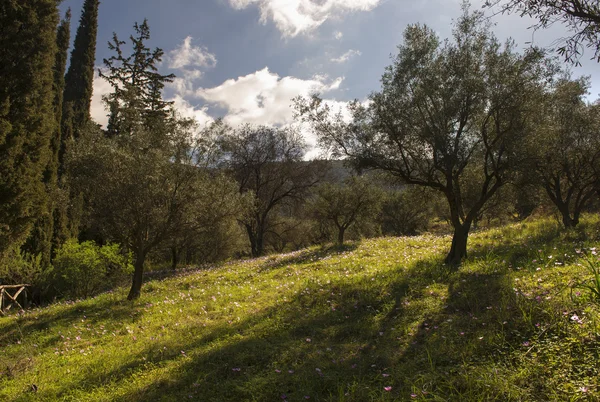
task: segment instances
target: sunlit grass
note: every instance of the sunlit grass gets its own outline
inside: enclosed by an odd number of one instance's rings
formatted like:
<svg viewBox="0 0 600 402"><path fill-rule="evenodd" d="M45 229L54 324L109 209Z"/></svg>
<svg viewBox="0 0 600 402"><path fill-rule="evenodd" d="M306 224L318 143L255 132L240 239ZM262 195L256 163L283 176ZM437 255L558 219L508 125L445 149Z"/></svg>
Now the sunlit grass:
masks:
<svg viewBox="0 0 600 402"><path fill-rule="evenodd" d="M588 217L577 230L564 233L553 220L540 220L472 234L468 260L458 272L447 271L442 263L450 238L426 235L412 238L388 238L367 240L340 248L312 248L298 252L230 264L144 285L141 301L126 302L124 288L86 301L58 304L0 320L0 400L147 401L277 401L380 401L391 400L474 401L598 400L600 392L596 385L600 370L598 306L584 289L571 292L571 287L589 275L581 258L600 242L598 218Z"/></svg>

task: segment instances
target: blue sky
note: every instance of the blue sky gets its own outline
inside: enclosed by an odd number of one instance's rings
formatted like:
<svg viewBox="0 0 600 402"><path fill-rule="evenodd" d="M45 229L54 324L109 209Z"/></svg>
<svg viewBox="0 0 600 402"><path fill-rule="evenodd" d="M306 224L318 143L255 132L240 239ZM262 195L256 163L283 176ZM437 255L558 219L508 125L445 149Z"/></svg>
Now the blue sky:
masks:
<svg viewBox="0 0 600 402"><path fill-rule="evenodd" d="M106 45L114 31L124 40L132 33L133 23L148 18L151 30L150 46L162 48L167 54L160 70L174 73L180 78L166 90L166 97L174 100L182 114L196 117L202 124L222 115L232 124L244 122L272 124L290 124L292 117L290 98L318 91L325 98L343 107L344 102L357 98L365 99L369 93L378 89L380 78L402 38L405 27L412 23L424 23L436 30L443 39L450 34L452 20L460 15L460 0L140 0L104 0L100 3L97 54L97 66L101 67L103 58L111 56ZM534 32L527 28L534 22L515 15L492 17L495 34L501 39L513 37L521 49L529 46L526 41L548 48L556 39L567 35L562 26L556 26L549 30ZM600 64L588 59L591 55L583 57L582 67L572 67L573 75L592 75L593 84L591 99L597 99L600 92ZM93 117L100 122L105 122L105 114L100 99L109 89L100 79L94 84ZM65 0L60 7L64 11L69 6L72 10L72 36L76 30L83 0ZM480 8L484 0L473 0L473 8Z"/></svg>

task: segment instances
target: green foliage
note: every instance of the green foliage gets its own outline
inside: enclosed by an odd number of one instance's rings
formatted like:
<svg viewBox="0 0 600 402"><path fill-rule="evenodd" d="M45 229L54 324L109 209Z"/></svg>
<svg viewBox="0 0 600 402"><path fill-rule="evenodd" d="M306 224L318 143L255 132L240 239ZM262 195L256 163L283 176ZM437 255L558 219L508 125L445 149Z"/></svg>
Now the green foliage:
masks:
<svg viewBox="0 0 600 402"><path fill-rule="evenodd" d="M386 235L398 236L405 235L415 235L427 229L429 222L434 216L434 200L437 195L434 192L415 187L407 186L399 190L387 191L383 199L381 213L379 219L381 223L382 233Z"/></svg>
<svg viewBox="0 0 600 402"><path fill-rule="evenodd" d="M45 213L47 197L42 179L43 172L48 165L50 140L54 131L54 117L52 105L53 68L56 45L56 27L59 19L56 0L35 0L24 2L16 0L8 0L0 2L0 88L0 255L14 244L20 245L27 237L35 220Z"/></svg>
<svg viewBox="0 0 600 402"><path fill-rule="evenodd" d="M39 215L34 225L30 235L23 248L33 254L41 256L43 265L50 266L52 252L60 242L61 232L59 224L55 228L55 223L60 222L59 195L58 179L60 158L61 138L61 127L62 105L64 86L64 77L70 38L70 10L68 10L65 17L58 26L56 37L56 51L53 69L53 104L55 123L53 129L53 133L50 143L50 149L48 161L43 176L43 181L48 199L44 209Z"/></svg>
<svg viewBox="0 0 600 402"><path fill-rule="evenodd" d="M265 126L245 125L233 130L223 129L217 139L222 153L221 162L223 166L239 183L239 192L253 194L253 209L240 219L247 232L253 256L261 256L264 252L266 234L273 230L273 211L291 202L302 200L307 196L309 189L318 183L322 176L322 164L317 161L306 162L302 160L307 150L305 140L299 131L293 128L276 128Z"/></svg>
<svg viewBox="0 0 600 402"><path fill-rule="evenodd" d="M380 206L383 193L376 185L372 184L373 178L364 176L362 177L352 177L348 179L342 184L325 183L318 186L315 192L315 198L311 201L311 206L315 219L322 221L328 221L333 224L337 232L336 241L341 245L344 241L344 237L346 230L355 225L366 225L374 221L380 210Z"/></svg>
<svg viewBox="0 0 600 402"><path fill-rule="evenodd" d="M80 135L80 131L84 129L90 120L90 109L93 86L98 20L98 14L99 0L85 0L83 6L78 28L75 38L68 70L65 77L65 86L63 102L62 131L63 137L62 146L67 147L70 141Z"/></svg>
<svg viewBox="0 0 600 402"><path fill-rule="evenodd" d="M52 272L52 268L43 263L41 255L33 255L27 252L21 250L17 247L12 247L0 261L0 284L6 284L10 285L25 284L31 285L33 289L33 293L41 293L48 289L49 285L49 279Z"/></svg>
<svg viewBox="0 0 600 402"><path fill-rule="evenodd" d="M163 75L157 72L157 67L161 61L164 54L161 48L149 49L146 43L150 38L150 29L146 19L142 24L134 23L135 36L130 37L132 48L131 54L126 56L122 48L126 42L119 40L117 35L113 32L113 38L108 48L116 54L104 60L105 68L100 74L111 86L113 90L109 95L105 95L103 99L110 112L107 133L110 136L134 133L138 126L149 128L157 125L162 127L170 118L172 102L163 101L162 93L165 83L171 82L175 75Z"/></svg>
<svg viewBox="0 0 600 402"><path fill-rule="evenodd" d="M585 265L588 270L588 274L592 277L582 281L579 281L572 286L572 290L575 289L580 289L584 290L589 291L590 295L595 302L600 302L600 265L597 259L586 258ZM595 249L592 253L596 255Z"/></svg>
<svg viewBox="0 0 600 402"><path fill-rule="evenodd" d="M590 84L586 78L573 80L566 76L558 80L546 98L538 113L541 120L534 134L523 143L523 147L527 149L533 164L530 174L535 177L560 214L565 227L569 228L579 224L579 216L597 195L600 167L600 142L598 138L600 127L600 105L589 104L585 98Z"/></svg>
<svg viewBox="0 0 600 402"><path fill-rule="evenodd" d="M340 112L336 114L318 96L298 100L295 107L304 120L310 122L319 136L319 142L335 156L343 156L360 168L378 169L394 176L406 183L430 188L441 193L447 201L455 237L445 263L457 267L465 256L469 232L473 223L492 196L513 177L525 158L520 143L531 134L539 95L549 84L554 72L552 63L547 63L541 50L532 49L523 54L516 53L514 43L508 41L503 46L491 31L486 19L480 12L471 12L467 3L463 3L463 15L454 23L452 39L442 41L430 27L412 24L405 29L403 42L398 48L398 54L382 76L382 90L372 94L368 104L354 102L348 107L353 119L348 123Z"/></svg>
<svg viewBox="0 0 600 402"><path fill-rule="evenodd" d="M134 271L131 262L131 256L122 252L118 244L110 244L99 246L90 241L79 243L74 239L70 239L58 250L54 260L53 283L59 295L72 298L87 298L105 290L109 290L122 283Z"/></svg>
<svg viewBox="0 0 600 402"><path fill-rule="evenodd" d="M537 30L551 27L558 23L564 25L569 34L557 40L556 51L568 62L580 66L580 60L586 47L593 50L593 58L600 62L600 9L596 0L486 0L485 6L490 7L500 5L502 12L513 12L536 19L537 23L532 27Z"/></svg>

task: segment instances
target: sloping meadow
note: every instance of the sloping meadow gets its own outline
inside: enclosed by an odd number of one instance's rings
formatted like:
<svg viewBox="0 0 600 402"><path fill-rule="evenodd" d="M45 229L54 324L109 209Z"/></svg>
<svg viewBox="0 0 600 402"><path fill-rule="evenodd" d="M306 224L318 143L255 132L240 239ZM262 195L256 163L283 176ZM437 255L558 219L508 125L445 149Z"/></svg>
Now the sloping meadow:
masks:
<svg viewBox="0 0 600 402"><path fill-rule="evenodd" d="M600 241L598 218L588 217L577 230L563 233L553 220L539 220L473 234L470 239L468 259L458 272L449 272L442 263L451 238L428 235L415 237L370 239L340 248L312 248L292 253L239 262L144 284L140 301L125 302L125 288L87 300L61 303L0 319L0 400L7 401L282 401L491 401L597 400L600 396L597 382L600 372L599 308L589 289L577 285L591 277L588 261L597 262L594 248Z"/></svg>

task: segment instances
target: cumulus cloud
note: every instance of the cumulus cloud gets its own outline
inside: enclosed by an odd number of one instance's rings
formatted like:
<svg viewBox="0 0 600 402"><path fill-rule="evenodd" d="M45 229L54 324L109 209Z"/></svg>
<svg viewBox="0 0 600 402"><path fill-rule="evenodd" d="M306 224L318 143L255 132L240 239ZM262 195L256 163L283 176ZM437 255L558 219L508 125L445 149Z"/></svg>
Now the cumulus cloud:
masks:
<svg viewBox="0 0 600 402"><path fill-rule="evenodd" d="M328 19L341 12L370 11L381 3L382 0L322 0L318 1L314 0L229 0L230 4L237 9L242 9L253 5L259 7L261 15L261 21L264 25L269 19L273 21L285 37L294 37L301 33L309 32L322 24Z"/></svg>
<svg viewBox="0 0 600 402"><path fill-rule="evenodd" d="M182 117L194 119L199 125L202 128L213 122L214 120L207 112L208 108L204 105L199 106L193 105L187 100L180 95L176 95L169 100L173 102L173 106Z"/></svg>
<svg viewBox="0 0 600 402"><path fill-rule="evenodd" d="M355 56L360 56L362 53L360 51L351 49L346 52L340 56L336 58L332 58L331 61L337 63L344 63L348 61L351 58Z"/></svg>
<svg viewBox="0 0 600 402"><path fill-rule="evenodd" d="M311 79L305 80L290 76L281 77L265 68L251 74L228 80L216 87L210 88L199 88L194 95L212 104L217 105L227 110L225 121L233 125L245 123L277 125L285 125L293 122L293 116L292 99L298 96L306 96L314 92L325 93L338 89L343 81L342 77L331 80L324 76L315 76Z"/></svg>
<svg viewBox="0 0 600 402"><path fill-rule="evenodd" d="M343 33L340 31L336 31L334 34L334 38L337 40L341 40L343 37Z"/></svg>
<svg viewBox="0 0 600 402"><path fill-rule="evenodd" d="M180 46L168 53L169 68L174 69L182 69L190 67L214 67L217 63L216 56L208 51L205 47L195 46L192 45L193 37L189 36L184 39L184 40Z"/></svg>

